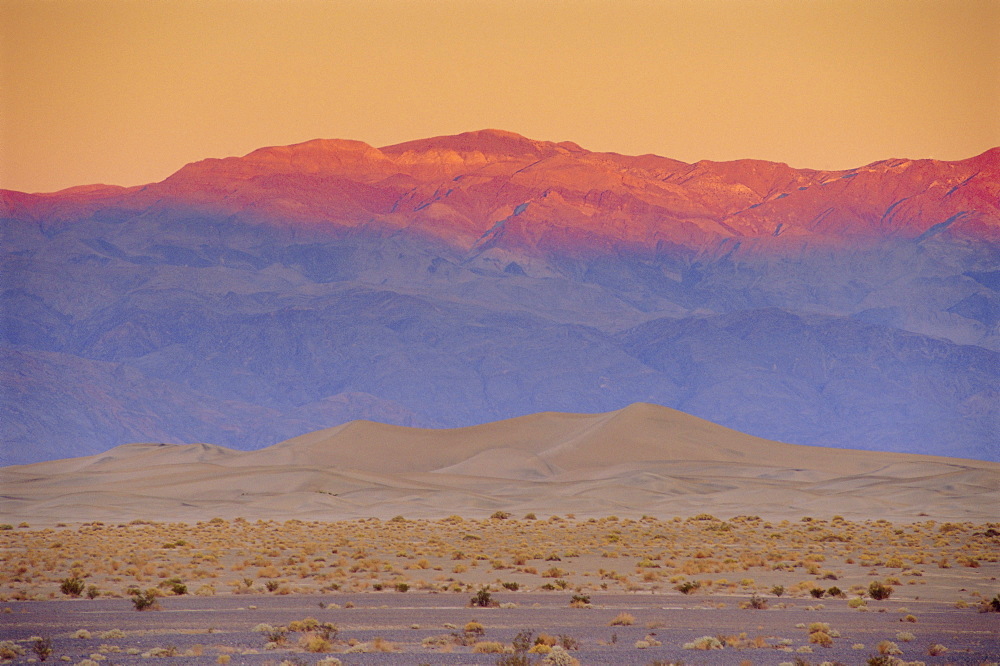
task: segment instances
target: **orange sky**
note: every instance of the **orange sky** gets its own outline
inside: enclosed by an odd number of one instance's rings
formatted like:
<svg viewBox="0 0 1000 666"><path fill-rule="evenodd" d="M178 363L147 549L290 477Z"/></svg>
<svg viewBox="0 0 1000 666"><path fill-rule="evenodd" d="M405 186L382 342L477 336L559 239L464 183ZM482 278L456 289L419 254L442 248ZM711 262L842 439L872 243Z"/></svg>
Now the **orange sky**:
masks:
<svg viewBox="0 0 1000 666"><path fill-rule="evenodd" d="M889 157L961 159L1000 143L1000 0L342 0L0 0L0 187L44 192L84 183L138 184L162 179L187 162L321 137L358 139L377 145L489 127L507 129L538 139L573 140L586 148L636 154L650 152L687 161L752 157L788 162L795 167L846 168Z"/></svg>

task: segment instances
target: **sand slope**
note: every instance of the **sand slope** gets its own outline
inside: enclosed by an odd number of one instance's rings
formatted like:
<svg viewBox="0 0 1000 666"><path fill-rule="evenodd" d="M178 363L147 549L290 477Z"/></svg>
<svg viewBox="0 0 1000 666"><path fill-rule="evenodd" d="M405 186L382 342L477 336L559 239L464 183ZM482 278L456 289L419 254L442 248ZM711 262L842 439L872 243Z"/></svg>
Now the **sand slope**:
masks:
<svg viewBox="0 0 1000 666"><path fill-rule="evenodd" d="M1000 503L1000 464L970 460L789 445L749 436L665 407L639 403L617 411L595 415L543 413L466 428L439 430L410 428L360 421L304 435L258 451L244 452L211 445L129 444L94 456L3 468L0 472L0 518L5 522L29 521L34 524L88 520L121 521L136 519L191 521L215 517L334 519L374 516L443 517L451 514L484 515L500 510L545 514L682 516L705 512L724 517L751 513L773 518L842 515L855 518L918 518L997 520Z"/></svg>

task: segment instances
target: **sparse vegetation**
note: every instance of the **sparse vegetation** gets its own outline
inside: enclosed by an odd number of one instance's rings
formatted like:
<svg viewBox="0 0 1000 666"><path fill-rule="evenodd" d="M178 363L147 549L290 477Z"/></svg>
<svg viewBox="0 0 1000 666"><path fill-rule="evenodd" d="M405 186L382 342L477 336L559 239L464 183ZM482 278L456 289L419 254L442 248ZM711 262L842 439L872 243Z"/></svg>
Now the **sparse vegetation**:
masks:
<svg viewBox="0 0 1000 666"><path fill-rule="evenodd" d="M251 595L240 604L252 610L253 595L356 594L381 590L383 594L459 593L473 608L532 607L539 597L522 596L545 590L556 592L541 601L543 606L603 607L603 592L654 592L697 596L674 603L718 609L738 599L739 608L810 611L824 609L811 599L846 598L847 608L885 614L892 622L915 623L908 610L870 602L890 598L938 600L945 599L954 611L1000 612L1000 597L991 578L999 572L994 538L970 523L952 523L944 530L932 521L900 526L884 521L774 521L734 519L662 520L652 517L519 519L503 518L364 520L329 523L302 521L210 521L193 526L142 521L131 524L28 529L0 532L0 602L73 596L131 599L138 610L184 603L170 595ZM377 650L375 641L326 635L315 617L272 628L258 647L298 654ZM496 658L534 664L579 647L570 636L543 634L520 655L508 642ZM723 648L777 647L820 650L839 641L835 631L809 631L807 645L781 646L776 638L716 634ZM503 642L478 630L396 643L405 653L424 641L433 651L470 650L477 644ZM594 637L591 642L611 649L651 649L665 637L635 632L618 642L616 635ZM912 650L921 635L894 630L881 636ZM585 611L596 625L628 626L612 612ZM622 614L635 623L634 612L651 631L663 627L662 617L645 617L630 609ZM960 574L964 589L942 590L942 581ZM508 593L519 602L500 604L495 590ZM894 557L904 565L887 573L881 568ZM934 566L945 558L956 564L950 572ZM892 541L892 552L883 554L875 544ZM345 610L359 601L351 596L340 602ZM320 608L341 608L322 596ZM828 610L843 611L845 605L827 602ZM817 585L823 580L837 580L835 587ZM19 641L31 654L32 641Z"/></svg>

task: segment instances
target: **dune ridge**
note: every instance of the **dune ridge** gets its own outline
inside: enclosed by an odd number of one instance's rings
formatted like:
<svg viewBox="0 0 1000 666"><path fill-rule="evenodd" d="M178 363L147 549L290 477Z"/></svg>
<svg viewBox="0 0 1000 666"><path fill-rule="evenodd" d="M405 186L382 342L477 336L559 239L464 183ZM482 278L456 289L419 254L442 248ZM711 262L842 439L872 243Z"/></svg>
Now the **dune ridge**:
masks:
<svg viewBox="0 0 1000 666"><path fill-rule="evenodd" d="M1000 463L921 455L833 449L785 444L747 435L665 407L641 403L603 414L542 413L464 428L433 430L358 421L297 437L250 453L211 445L129 444L92 456L0 468L0 513L7 522L26 520L34 524L91 520L196 521L218 516L228 518L329 520L395 516L438 518L454 514L481 516L500 510L546 514L683 516L711 512L721 517L754 514L773 519L841 515L851 518L997 519L995 507L1000 505Z"/></svg>

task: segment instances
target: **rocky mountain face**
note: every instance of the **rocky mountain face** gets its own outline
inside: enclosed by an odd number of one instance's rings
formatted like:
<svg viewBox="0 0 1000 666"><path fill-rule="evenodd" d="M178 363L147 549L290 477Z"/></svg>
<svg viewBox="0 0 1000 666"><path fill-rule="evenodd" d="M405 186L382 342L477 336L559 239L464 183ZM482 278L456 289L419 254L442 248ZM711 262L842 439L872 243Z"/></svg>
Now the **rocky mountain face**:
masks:
<svg viewBox="0 0 1000 666"><path fill-rule="evenodd" d="M846 171L813 171L753 160L688 164L652 155L626 157L489 130L377 148L359 142L319 140L188 165L160 183L131 188L88 186L45 195L0 191L3 240L0 409L0 464L91 454L133 441L203 442L248 450L358 418L402 425L458 427L541 411L606 412L640 401L669 406L754 435L793 443L1000 459L1000 148L963 161L889 160Z"/></svg>

